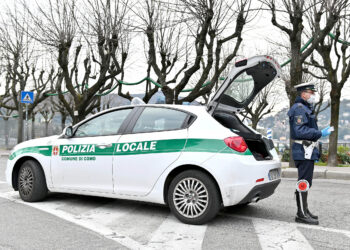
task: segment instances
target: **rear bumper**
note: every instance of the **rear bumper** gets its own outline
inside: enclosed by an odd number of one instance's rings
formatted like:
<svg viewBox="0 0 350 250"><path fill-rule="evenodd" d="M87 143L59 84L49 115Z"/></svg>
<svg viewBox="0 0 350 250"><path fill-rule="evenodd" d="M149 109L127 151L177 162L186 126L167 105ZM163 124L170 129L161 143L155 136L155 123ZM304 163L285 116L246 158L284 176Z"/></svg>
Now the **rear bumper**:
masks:
<svg viewBox="0 0 350 250"><path fill-rule="evenodd" d="M251 191L237 204L242 204L251 202L253 200L252 199L256 198L260 200L268 197L272 195L279 184L280 184L281 180L282 179L277 179L277 180L269 182L264 184L258 185L252 188Z"/></svg>
<svg viewBox="0 0 350 250"><path fill-rule="evenodd" d="M213 157L204 163L204 166L213 176L217 180L220 190L224 207L238 204L256 187L271 183L275 183L279 178L276 180L270 180L269 175L270 170L275 169L281 169L281 164L279 160L274 158L274 160L258 161L251 155L218 154L214 157ZM258 182L256 181L262 179L264 180Z"/></svg>

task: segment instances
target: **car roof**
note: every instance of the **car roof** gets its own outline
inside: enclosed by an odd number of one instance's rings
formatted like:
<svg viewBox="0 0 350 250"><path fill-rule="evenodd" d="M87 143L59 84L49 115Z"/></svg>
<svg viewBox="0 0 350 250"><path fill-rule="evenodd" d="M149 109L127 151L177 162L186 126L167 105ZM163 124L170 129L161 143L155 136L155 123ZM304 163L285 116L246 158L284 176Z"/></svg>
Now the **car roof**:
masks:
<svg viewBox="0 0 350 250"><path fill-rule="evenodd" d="M126 105L113 108L109 109L109 111L114 110L120 109L121 108L140 107L157 107L172 108L186 111L195 113L203 111L203 108L204 110L206 106L192 105L185 105L167 104L143 104L139 105Z"/></svg>
<svg viewBox="0 0 350 250"><path fill-rule="evenodd" d="M82 121L74 125L74 127L78 126L83 123L87 120L89 120L95 117L112 111L121 109L125 108L144 107L157 107L172 108L185 111L190 112L197 115L205 110L206 106L192 105L184 105L166 104L143 104L139 105L126 105L115 107L108 109L102 111L88 117Z"/></svg>

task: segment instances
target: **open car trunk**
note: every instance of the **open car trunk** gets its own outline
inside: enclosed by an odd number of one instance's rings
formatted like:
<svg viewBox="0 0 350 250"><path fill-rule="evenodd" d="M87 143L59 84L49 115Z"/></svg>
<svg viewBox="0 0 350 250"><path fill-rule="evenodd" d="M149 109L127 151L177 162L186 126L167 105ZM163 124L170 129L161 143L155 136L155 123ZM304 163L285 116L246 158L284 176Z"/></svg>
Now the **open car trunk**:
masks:
<svg viewBox="0 0 350 250"><path fill-rule="evenodd" d="M230 129L235 133L244 138L249 149L257 160L261 161L266 160L270 160L273 158L269 151L274 147L272 140L269 140L254 132L242 123L236 114L242 109L246 108L250 104L263 88L281 74L281 69L278 63L271 56L255 56L235 63L235 65L227 77L212 97L207 106L207 111L220 123L224 126Z"/></svg>
<svg viewBox="0 0 350 250"><path fill-rule="evenodd" d="M261 134L257 134L246 126L242 122L236 115L232 113L221 112L217 112L212 115L217 121L225 127L231 129L235 133L244 138L247 144L249 149L252 153L256 160L260 161L267 160L272 160L272 156L269 151L274 147L272 140L267 139L262 137Z"/></svg>

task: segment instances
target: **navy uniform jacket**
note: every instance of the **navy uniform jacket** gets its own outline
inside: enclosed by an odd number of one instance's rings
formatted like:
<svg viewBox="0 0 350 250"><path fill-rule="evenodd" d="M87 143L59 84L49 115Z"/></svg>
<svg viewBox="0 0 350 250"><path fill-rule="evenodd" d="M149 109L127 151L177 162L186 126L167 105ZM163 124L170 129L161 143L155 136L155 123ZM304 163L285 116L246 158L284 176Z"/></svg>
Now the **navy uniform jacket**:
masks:
<svg viewBox="0 0 350 250"><path fill-rule="evenodd" d="M288 113L290 126L290 133L291 139L300 140L317 141L322 135L321 131L318 130L317 122L314 114L312 106L304 100L299 96L296 99L294 104L291 108ZM303 145L297 143L293 143L292 150L294 160L305 160L304 155L304 150ZM315 147L312 154L311 160L318 160L320 155L317 147Z"/></svg>

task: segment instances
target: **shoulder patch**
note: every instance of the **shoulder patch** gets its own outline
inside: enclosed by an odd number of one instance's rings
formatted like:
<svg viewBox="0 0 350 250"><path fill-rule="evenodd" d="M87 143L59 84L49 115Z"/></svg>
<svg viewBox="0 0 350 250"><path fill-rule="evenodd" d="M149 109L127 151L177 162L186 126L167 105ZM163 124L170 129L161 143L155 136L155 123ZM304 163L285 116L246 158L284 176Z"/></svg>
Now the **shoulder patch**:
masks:
<svg viewBox="0 0 350 250"><path fill-rule="evenodd" d="M298 125L302 125L303 123L303 116L302 115L299 115L295 116L295 117L294 121L295 119L295 124Z"/></svg>

